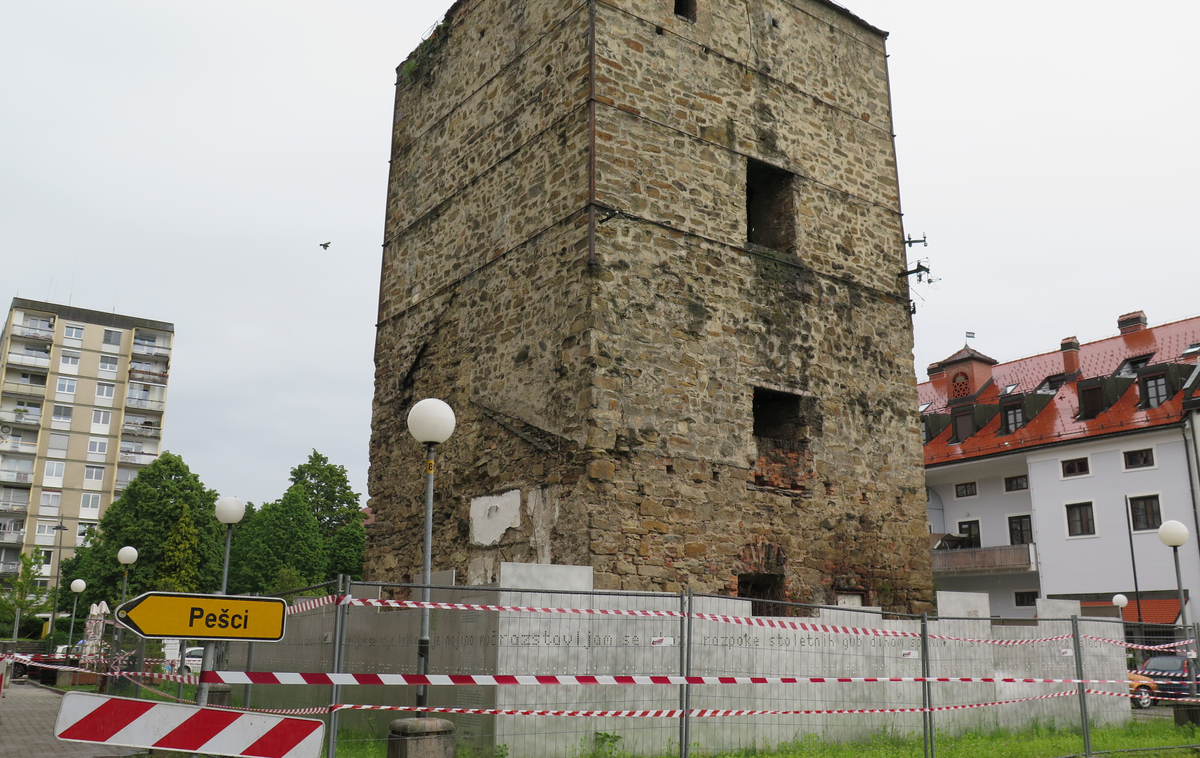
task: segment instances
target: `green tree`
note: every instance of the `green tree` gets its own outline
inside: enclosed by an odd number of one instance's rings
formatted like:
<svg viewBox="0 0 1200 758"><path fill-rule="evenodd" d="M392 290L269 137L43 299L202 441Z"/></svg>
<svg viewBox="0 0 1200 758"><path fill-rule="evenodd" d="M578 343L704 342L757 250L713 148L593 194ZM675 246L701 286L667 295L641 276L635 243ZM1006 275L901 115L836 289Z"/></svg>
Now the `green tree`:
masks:
<svg viewBox="0 0 1200 758"><path fill-rule="evenodd" d="M88 587L79 599L81 604L107 601L111 608L120 600L123 567L115 557L122 546L131 545L139 551L139 559L129 570L128 597L161 587L164 580L177 582L181 566L176 548L191 540L178 526L186 514L196 532L194 544L196 587L199 592L211 592L219 587L223 549L224 527L215 518L216 493L206 488L179 456L165 452L131 481L120 498L111 504L99 524L99 532L88 546L79 549L74 559L63 564L64 575L87 580Z"/></svg>
<svg viewBox="0 0 1200 758"><path fill-rule="evenodd" d="M328 459L314 449L306 462L293 468L290 477L292 484L302 487L319 524L321 537L328 543L333 540L335 533L345 525L355 520L361 510L358 494L351 490L344 466L331 464Z"/></svg>
<svg viewBox="0 0 1200 758"><path fill-rule="evenodd" d="M344 574L355 580L361 580L363 572L366 533L363 518L352 519L336 532L329 546L329 562L327 572L327 578L334 578L338 574Z"/></svg>
<svg viewBox="0 0 1200 758"><path fill-rule="evenodd" d="M171 592L196 593L200 588L199 558L199 532L192 521L189 508L185 505L179 520L172 525L164 544L162 561L156 573L158 577L158 589Z"/></svg>
<svg viewBox="0 0 1200 758"><path fill-rule="evenodd" d="M6 587L0 588L0 617L13 619L14 628L13 639L17 636L18 619L28 620L38 613L49 611L51 603L48 590L39 587L36 582L41 578L40 569L40 562L35 562L32 553L23 553L19 558L20 567L16 579Z"/></svg>
<svg viewBox="0 0 1200 758"><path fill-rule="evenodd" d="M298 484L291 486L279 501L265 504L248 517L236 531L231 555L236 555L236 573L231 567L231 586L234 592L265 593L271 591L283 568L291 568L304 580L304 585L324 582L327 558L317 519L314 514L303 486Z"/></svg>

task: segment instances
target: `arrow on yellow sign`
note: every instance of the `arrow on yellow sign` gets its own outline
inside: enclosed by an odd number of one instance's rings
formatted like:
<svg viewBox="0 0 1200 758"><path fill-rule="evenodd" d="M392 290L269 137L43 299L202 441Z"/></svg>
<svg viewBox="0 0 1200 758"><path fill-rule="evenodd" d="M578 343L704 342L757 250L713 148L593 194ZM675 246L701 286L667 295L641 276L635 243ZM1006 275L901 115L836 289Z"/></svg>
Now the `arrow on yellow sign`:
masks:
<svg viewBox="0 0 1200 758"><path fill-rule="evenodd" d="M154 592L139 596L119 606L116 611L116 621L141 636L148 638L175 638L201 640L279 641L283 637L287 606L283 599L272 598Z"/></svg>

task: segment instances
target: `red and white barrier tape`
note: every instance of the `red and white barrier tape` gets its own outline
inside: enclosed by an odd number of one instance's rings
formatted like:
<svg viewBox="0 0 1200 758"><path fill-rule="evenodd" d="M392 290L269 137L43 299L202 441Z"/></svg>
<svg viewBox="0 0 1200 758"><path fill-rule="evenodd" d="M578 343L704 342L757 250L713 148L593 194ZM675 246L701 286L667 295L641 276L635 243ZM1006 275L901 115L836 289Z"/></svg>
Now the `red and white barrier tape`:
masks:
<svg viewBox="0 0 1200 758"><path fill-rule="evenodd" d="M1045 684L1137 684L1129 680L989 677L785 677L642 675L424 675L384 674L211 671L200 673L200 682L232 684L361 685L400 686L423 685L433 686L582 685L728 685L743 684L776 685L851 683L1020 683Z"/></svg>
<svg viewBox="0 0 1200 758"><path fill-rule="evenodd" d="M337 604L343 604L349 596L335 595L329 595L300 602L292 605L288 607L287 614L290 615L312 610L326 605Z"/></svg>
<svg viewBox="0 0 1200 758"><path fill-rule="evenodd" d="M1087 639L1103 643L1120 646L1131 649L1158 651L1159 650L1168 650L1190 644L1195 640L1189 639L1177 642L1151 646L1147 645L1141 645L1098 637L1087 635L1080 635L1082 639Z"/></svg>
<svg viewBox="0 0 1200 758"><path fill-rule="evenodd" d="M678 611L641 610L535 607L432 602L391 600L364 598L352 598L347 604L356 606L408 608L413 609L463 610L586 615L606 615L648 617L678 618L685 617L685 613Z"/></svg>
<svg viewBox="0 0 1200 758"><path fill-rule="evenodd" d="M1150 692L1151 696L1156 700L1163 701L1168 701L1171 703L1200 703L1200 698L1192 698L1178 697L1168 694L1154 692ZM1086 694L1100 695L1124 698L1139 699L1142 695L1123 692L1105 690L1085 689Z"/></svg>

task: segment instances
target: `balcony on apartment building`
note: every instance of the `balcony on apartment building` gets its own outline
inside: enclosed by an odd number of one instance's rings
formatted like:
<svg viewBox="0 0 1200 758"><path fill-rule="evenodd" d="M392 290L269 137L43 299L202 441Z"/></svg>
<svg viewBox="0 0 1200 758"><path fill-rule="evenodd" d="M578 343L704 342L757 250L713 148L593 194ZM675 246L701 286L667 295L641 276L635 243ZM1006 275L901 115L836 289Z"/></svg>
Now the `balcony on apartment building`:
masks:
<svg viewBox="0 0 1200 758"><path fill-rule="evenodd" d="M25 529L15 529L13 530L0 530L0 544L14 545L20 545L24 543Z"/></svg>
<svg viewBox="0 0 1200 758"><path fill-rule="evenodd" d="M20 490L12 492L20 492L25 495L25 499L20 499L13 497L4 497L0 498L0 514L7 513L27 513L29 505L28 496L28 491Z"/></svg>
<svg viewBox="0 0 1200 758"><path fill-rule="evenodd" d="M932 569L934 575L954 575L1000 573L1013 573L1037 570L1036 549L1033 543L1026 544L973 548L939 549L931 551Z"/></svg>
<svg viewBox="0 0 1200 758"><path fill-rule="evenodd" d="M20 563L16 561L6 561L4 562L0 562L0 575L14 575L19 573Z"/></svg>
<svg viewBox="0 0 1200 758"><path fill-rule="evenodd" d="M126 435L137 436L152 438L161 438L161 427L155 425L131 423L127 422L123 424L122 433Z"/></svg>
<svg viewBox="0 0 1200 758"><path fill-rule="evenodd" d="M165 407L165 401L159 400L127 396L125 403L126 408L147 410L157 412L162 412Z"/></svg>
<svg viewBox="0 0 1200 758"><path fill-rule="evenodd" d="M120 451L118 460L122 464L127 464L140 466L144 466L148 465L158 458L158 453L135 451Z"/></svg>
<svg viewBox="0 0 1200 758"><path fill-rule="evenodd" d="M41 397L45 397L47 389L45 385L37 385L29 383L5 380L3 383L2 389L4 394L23 396Z"/></svg>
<svg viewBox="0 0 1200 758"><path fill-rule="evenodd" d="M149 343L135 339L132 349L132 354L138 356L143 356L169 358L171 354L170 348L166 346Z"/></svg>
<svg viewBox="0 0 1200 758"><path fill-rule="evenodd" d="M12 452L35 455L37 451L37 443L31 442L25 442L14 439L0 439L0 452Z"/></svg>
<svg viewBox="0 0 1200 758"><path fill-rule="evenodd" d="M129 371L129 381L166 385L169 373L165 368L161 371L155 371L143 368L137 368L131 367Z"/></svg>
<svg viewBox="0 0 1200 758"><path fill-rule="evenodd" d="M14 325L12 331L14 335L37 340L47 341L52 341L54 333L52 328L24 325Z"/></svg>
<svg viewBox="0 0 1200 758"><path fill-rule="evenodd" d="M0 482L5 483L31 485L34 474L30 471L21 471L9 469L0 469Z"/></svg>
<svg viewBox="0 0 1200 758"><path fill-rule="evenodd" d="M20 366L36 368L48 369L50 365L50 354L38 352L33 353L27 352L21 353L9 352L7 363L11 366Z"/></svg>
<svg viewBox="0 0 1200 758"><path fill-rule="evenodd" d="M39 427L41 418L40 414L32 414L25 411L9 410L11 411L0 411L0 422L19 425L29 427Z"/></svg>

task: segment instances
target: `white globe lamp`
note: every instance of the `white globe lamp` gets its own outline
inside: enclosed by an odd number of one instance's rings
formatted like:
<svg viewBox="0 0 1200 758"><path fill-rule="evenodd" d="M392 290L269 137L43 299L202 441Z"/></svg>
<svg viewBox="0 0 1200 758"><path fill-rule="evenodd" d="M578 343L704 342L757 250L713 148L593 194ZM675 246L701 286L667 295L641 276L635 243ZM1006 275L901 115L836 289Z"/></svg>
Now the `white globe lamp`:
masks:
<svg viewBox="0 0 1200 758"><path fill-rule="evenodd" d="M127 566L136 562L138 558L138 553L137 549L131 546L125 546L120 549L117 556L119 563Z"/></svg>
<svg viewBox="0 0 1200 758"><path fill-rule="evenodd" d="M236 497L227 496L219 499L215 505L215 513L219 522L228 525L239 523L245 515L246 506L245 503Z"/></svg>
<svg viewBox="0 0 1200 758"><path fill-rule="evenodd" d="M449 405L440 399L426 398L416 403L410 410L407 417L407 424L410 434L419 442L426 444L440 444L446 441L454 432L456 421L455 414Z"/></svg>
<svg viewBox="0 0 1200 758"><path fill-rule="evenodd" d="M1186 543L1190 536L1188 528L1181 522L1173 520L1169 520L1161 524L1158 530L1159 539L1166 545L1175 548L1179 547Z"/></svg>
<svg viewBox="0 0 1200 758"><path fill-rule="evenodd" d="M86 584L85 580L81 579L76 579L71 582L70 587L71 590L76 593L82 593L86 588Z"/></svg>

